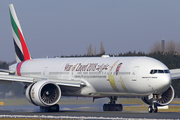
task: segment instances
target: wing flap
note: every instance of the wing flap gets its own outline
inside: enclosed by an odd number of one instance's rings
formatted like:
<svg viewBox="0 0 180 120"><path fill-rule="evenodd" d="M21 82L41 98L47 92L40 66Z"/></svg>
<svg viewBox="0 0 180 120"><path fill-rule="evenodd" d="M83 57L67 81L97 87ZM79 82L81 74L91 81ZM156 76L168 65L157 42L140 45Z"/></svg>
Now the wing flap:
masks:
<svg viewBox="0 0 180 120"><path fill-rule="evenodd" d="M180 77L180 69L171 69L170 71L171 75L171 79L174 80L175 79L179 79Z"/></svg>

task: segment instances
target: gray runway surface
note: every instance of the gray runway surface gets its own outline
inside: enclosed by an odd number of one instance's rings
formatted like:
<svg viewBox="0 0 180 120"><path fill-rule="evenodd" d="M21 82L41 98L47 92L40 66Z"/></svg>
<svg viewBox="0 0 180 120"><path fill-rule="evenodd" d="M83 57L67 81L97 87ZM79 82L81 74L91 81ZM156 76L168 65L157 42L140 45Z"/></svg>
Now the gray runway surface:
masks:
<svg viewBox="0 0 180 120"><path fill-rule="evenodd" d="M6 117L23 117L27 118L31 117L48 118L62 118L81 119L125 119L129 118L134 119L180 119L180 113L169 112L165 112L151 113L151 114L147 112L125 112L127 111L119 112L111 112L95 111L91 111L73 110L61 110L58 112L49 112L51 113L40 112L38 107L29 105L27 106L2 106L0 110L0 116L1 118Z"/></svg>

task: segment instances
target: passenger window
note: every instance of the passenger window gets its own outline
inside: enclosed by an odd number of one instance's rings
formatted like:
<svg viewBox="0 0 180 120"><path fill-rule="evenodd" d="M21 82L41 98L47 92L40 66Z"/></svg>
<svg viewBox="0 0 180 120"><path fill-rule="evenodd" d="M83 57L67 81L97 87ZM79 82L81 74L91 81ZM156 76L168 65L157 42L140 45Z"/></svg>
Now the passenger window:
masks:
<svg viewBox="0 0 180 120"><path fill-rule="evenodd" d="M157 73L157 70L154 70L154 74Z"/></svg>

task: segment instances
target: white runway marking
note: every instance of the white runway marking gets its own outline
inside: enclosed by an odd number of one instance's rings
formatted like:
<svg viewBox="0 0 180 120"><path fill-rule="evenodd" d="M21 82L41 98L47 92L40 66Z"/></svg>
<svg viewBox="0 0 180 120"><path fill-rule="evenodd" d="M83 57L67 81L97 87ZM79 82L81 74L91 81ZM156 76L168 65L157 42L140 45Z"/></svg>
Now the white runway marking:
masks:
<svg viewBox="0 0 180 120"><path fill-rule="evenodd" d="M156 120L154 119L138 118L127 118L111 117L89 117L79 116L81 117L73 116L51 116L39 115L41 116L35 115L0 115L0 118L33 118L48 119L78 119L85 120L83 119L96 120ZM164 119L157 119L160 120L166 120ZM167 119L170 120L172 119Z"/></svg>

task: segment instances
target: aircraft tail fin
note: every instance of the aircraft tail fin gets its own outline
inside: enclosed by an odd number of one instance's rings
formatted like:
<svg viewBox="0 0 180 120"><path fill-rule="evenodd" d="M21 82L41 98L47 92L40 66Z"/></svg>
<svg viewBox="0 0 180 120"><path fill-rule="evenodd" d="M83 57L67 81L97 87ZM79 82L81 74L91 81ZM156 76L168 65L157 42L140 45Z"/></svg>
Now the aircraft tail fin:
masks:
<svg viewBox="0 0 180 120"><path fill-rule="evenodd" d="M9 7L10 16L12 29L13 38L15 49L16 58L16 62L26 61L27 60L31 59L30 54L25 41L21 27L15 11L13 4L10 4Z"/></svg>

